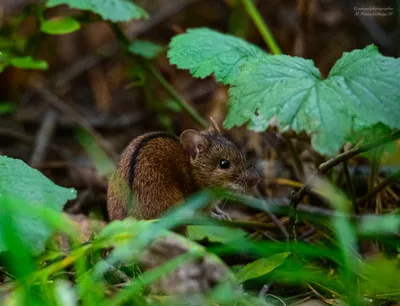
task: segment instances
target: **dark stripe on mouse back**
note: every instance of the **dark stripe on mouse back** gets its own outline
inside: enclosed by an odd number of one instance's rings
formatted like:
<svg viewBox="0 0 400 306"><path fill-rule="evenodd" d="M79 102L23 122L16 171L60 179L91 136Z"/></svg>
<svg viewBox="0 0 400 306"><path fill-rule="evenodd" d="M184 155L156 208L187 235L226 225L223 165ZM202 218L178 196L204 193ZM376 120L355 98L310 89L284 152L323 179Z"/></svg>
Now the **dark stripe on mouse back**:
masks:
<svg viewBox="0 0 400 306"><path fill-rule="evenodd" d="M150 141L157 138L166 138L178 140L179 139L175 136L171 134L164 132L155 132L149 134L143 138L137 146L137 147L134 151L131 157L129 167L129 188L132 189L134 179L135 175L135 168L137 160L137 159L142 148Z"/></svg>

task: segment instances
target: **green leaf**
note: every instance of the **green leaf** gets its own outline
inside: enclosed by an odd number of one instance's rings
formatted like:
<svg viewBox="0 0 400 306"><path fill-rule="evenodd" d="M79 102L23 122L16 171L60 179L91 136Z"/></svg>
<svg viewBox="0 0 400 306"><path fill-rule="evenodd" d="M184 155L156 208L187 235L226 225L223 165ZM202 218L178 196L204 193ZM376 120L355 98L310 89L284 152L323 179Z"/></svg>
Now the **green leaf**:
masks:
<svg viewBox="0 0 400 306"><path fill-rule="evenodd" d="M376 46L371 45L362 50L356 50L349 53L344 53L343 57L336 62L329 75L328 80L335 86L336 90L342 97L348 108L362 120L365 124L370 125L381 122L392 128L400 128L400 106L400 89L399 85L400 67L400 59L393 58L384 56L380 54Z"/></svg>
<svg viewBox="0 0 400 306"><path fill-rule="evenodd" d="M153 59L155 58L162 53L163 49L163 46L150 41L142 40L135 40L129 47L128 49L131 53L144 57L148 59Z"/></svg>
<svg viewBox="0 0 400 306"><path fill-rule="evenodd" d="M31 69L44 70L48 69L48 65L46 61L42 60L35 60L30 56L25 56L23 57L17 57L11 58L10 63L13 66L18 68L27 69Z"/></svg>
<svg viewBox="0 0 400 306"><path fill-rule="evenodd" d="M251 263L247 265L237 274L237 278L239 282L243 282L247 280L259 277L265 275L269 273L278 267L283 264L284 260L291 254L288 251L283 253L279 253L272 256L268 258L262 258Z"/></svg>
<svg viewBox="0 0 400 306"><path fill-rule="evenodd" d="M76 190L64 188L56 185L37 170L31 168L21 160L9 158L5 156L0 156L0 220L4 218L12 218L20 237L30 250L32 254L37 254L43 251L46 242L52 231L40 218L32 214L29 207L47 208L57 211L62 211L63 207L68 200L72 200L76 198ZM23 214L21 211L14 210L12 215L7 215L1 209L6 203L10 203L9 208L13 205L22 204L27 206ZM3 240L5 233L0 232L0 252L8 250Z"/></svg>
<svg viewBox="0 0 400 306"><path fill-rule="evenodd" d="M90 158L96 169L99 174L105 177L109 177L115 172L116 166L114 162L99 145L94 137L88 133L83 129L77 129L76 133L76 137L78 141L84 149Z"/></svg>
<svg viewBox="0 0 400 306"><path fill-rule="evenodd" d="M400 127L400 120L396 120L400 115L400 90L398 84L398 78L400 74L400 60L382 56L372 45L362 50L358 50L345 54L335 65L327 79L323 80L312 61L284 55L276 55L252 60L243 65L239 75L230 91L230 107L228 116L224 124L227 128L248 123L251 130L264 131L268 126L270 119L276 116L281 128L290 128L297 132L304 131L311 135L313 147L320 153L333 156L343 144L347 136L351 133L354 117L368 126L381 122L391 127Z"/></svg>
<svg viewBox="0 0 400 306"><path fill-rule="evenodd" d="M385 258L382 254L378 254L367 261L363 267L361 272L363 276L360 280L360 288L362 293L374 297L380 298L385 297L386 294L388 299L392 296L398 298L400 290L400 284L398 281L398 276L400 271L398 263L398 260Z"/></svg>
<svg viewBox="0 0 400 306"><path fill-rule="evenodd" d="M13 113L14 112L16 111L16 107L15 104L8 102L0 102L0 115Z"/></svg>
<svg viewBox="0 0 400 306"><path fill-rule="evenodd" d="M118 220L110 222L102 231L98 234L97 239L103 239L115 236L115 235L127 233L133 237L143 232L148 229L151 225L152 221L135 220L133 219L127 218L120 221ZM112 242L116 245L123 244L127 242L121 241L117 241L113 240Z"/></svg>
<svg viewBox="0 0 400 306"><path fill-rule="evenodd" d="M192 240L202 240L206 238L211 242L227 243L233 240L237 240L246 237L246 232L240 229L236 228L228 228L220 226L202 226L192 225L187 227L188 237Z"/></svg>
<svg viewBox="0 0 400 306"><path fill-rule="evenodd" d="M251 120L250 128L263 132L268 126L270 119L276 116L281 128L289 127L297 132L305 131L311 134L313 147L322 154L334 155L343 143L351 128L352 119L342 100L333 87L323 81L318 70L310 60L282 55L278 55L253 60L244 66L230 91L230 106L228 115L224 125L229 128L235 125L241 125Z"/></svg>
<svg viewBox="0 0 400 306"><path fill-rule="evenodd" d="M100 15L104 20L109 20L113 22L120 22L129 21L133 19L139 19L148 18L148 14L145 10L128 0L47 0L46 7L53 7L58 5L65 4L72 8L84 10L88 10Z"/></svg>
<svg viewBox="0 0 400 306"><path fill-rule="evenodd" d="M368 236L375 235L394 235L400 231L400 216L393 214L394 215L372 216L365 216L362 221L359 225L360 234ZM400 177L398 177L397 180L400 181Z"/></svg>
<svg viewBox="0 0 400 306"><path fill-rule="evenodd" d="M376 141L382 138L391 134L392 130L384 124L380 123L370 126L366 126L366 125L355 120L355 124L354 131L347 139L351 144L357 144L359 145ZM396 142L391 142L375 149L359 154L367 158L372 158L375 156L379 158L385 153L395 154L397 150Z"/></svg>
<svg viewBox="0 0 400 306"><path fill-rule="evenodd" d="M194 77L204 78L214 73L216 80L226 84L231 84L236 78L239 72L240 67L250 59L267 57L268 54L258 47L248 43L244 40L230 35L226 35L206 28L199 28L195 29L190 29L184 34L177 35L172 39L168 53L171 64L175 64L181 69L188 69Z"/></svg>
<svg viewBox="0 0 400 306"><path fill-rule="evenodd" d="M74 32L80 29L80 23L74 19L70 17L61 17L63 18L59 18L48 20L46 20L41 23L41 31L48 34L55 35L66 34Z"/></svg>

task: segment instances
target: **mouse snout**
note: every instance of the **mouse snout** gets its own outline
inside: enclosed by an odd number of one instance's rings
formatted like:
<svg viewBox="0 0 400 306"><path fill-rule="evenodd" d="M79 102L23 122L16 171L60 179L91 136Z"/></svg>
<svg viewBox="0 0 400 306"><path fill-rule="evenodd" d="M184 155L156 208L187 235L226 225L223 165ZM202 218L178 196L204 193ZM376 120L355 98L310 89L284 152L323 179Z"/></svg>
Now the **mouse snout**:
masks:
<svg viewBox="0 0 400 306"><path fill-rule="evenodd" d="M260 178L258 174L255 170L247 170L245 177L245 180L247 188L250 189L256 186L260 180Z"/></svg>

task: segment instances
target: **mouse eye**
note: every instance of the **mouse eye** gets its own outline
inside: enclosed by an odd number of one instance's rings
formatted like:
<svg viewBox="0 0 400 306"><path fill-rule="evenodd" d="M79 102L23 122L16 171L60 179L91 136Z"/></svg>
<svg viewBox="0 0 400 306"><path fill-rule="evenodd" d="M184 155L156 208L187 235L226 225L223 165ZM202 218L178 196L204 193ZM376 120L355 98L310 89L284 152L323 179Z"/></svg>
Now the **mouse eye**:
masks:
<svg viewBox="0 0 400 306"><path fill-rule="evenodd" d="M222 169L228 169L230 165L229 161L225 159L222 159L219 164L219 167Z"/></svg>

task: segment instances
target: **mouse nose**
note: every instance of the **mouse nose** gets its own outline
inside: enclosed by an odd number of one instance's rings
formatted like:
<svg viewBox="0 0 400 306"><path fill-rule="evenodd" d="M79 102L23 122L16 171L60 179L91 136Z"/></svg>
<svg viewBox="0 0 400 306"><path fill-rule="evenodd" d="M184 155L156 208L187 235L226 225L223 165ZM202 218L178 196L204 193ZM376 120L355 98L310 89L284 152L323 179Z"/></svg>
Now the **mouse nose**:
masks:
<svg viewBox="0 0 400 306"><path fill-rule="evenodd" d="M249 172L247 176L246 183L247 181L247 186L249 189L255 187L258 183L260 179L260 178L258 174L255 170L249 170Z"/></svg>

